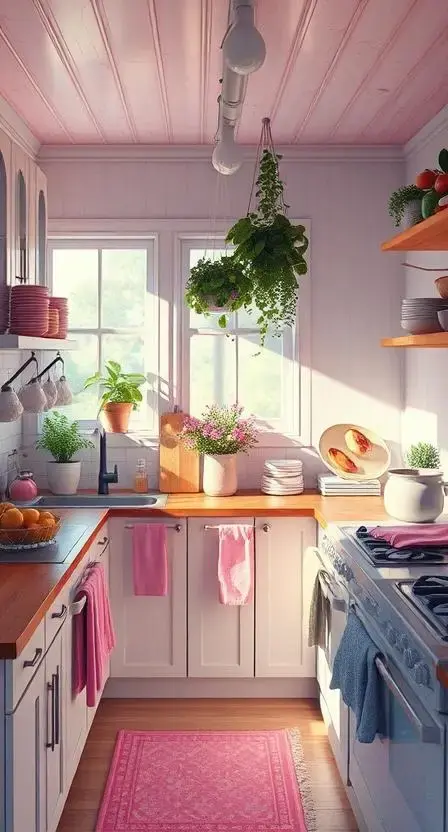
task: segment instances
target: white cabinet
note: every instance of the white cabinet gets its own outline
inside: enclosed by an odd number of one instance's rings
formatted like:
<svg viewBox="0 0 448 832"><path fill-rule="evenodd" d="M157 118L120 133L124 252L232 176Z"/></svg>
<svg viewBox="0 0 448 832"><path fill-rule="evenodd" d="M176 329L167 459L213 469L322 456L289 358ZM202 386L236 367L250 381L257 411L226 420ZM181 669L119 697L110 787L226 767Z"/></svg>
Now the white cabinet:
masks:
<svg viewBox="0 0 448 832"><path fill-rule="evenodd" d="M300 677L311 678L315 676L315 649L308 647L308 621L311 597L317 571L316 560L305 550L316 543L316 525L313 519L292 517L272 518L256 518L256 540L255 672L256 677Z"/></svg>
<svg viewBox="0 0 448 832"><path fill-rule="evenodd" d="M0 130L0 243L0 287L11 283L12 265L13 232L11 191L12 185L11 177L12 155L12 144L8 136Z"/></svg>
<svg viewBox="0 0 448 832"><path fill-rule="evenodd" d="M189 519L188 528L188 676L193 677L214 677L249 678L254 676L254 602L241 606L226 606L221 604L219 600L218 567L218 533L216 526L223 523L253 524L253 517L236 519L228 518L215 518L211 521L204 518Z"/></svg>
<svg viewBox="0 0 448 832"><path fill-rule="evenodd" d="M111 659L111 673L113 677L184 677L186 673L186 652L187 642L186 619L186 600L187 596L186 579L186 521L166 521L167 529L168 577L169 587L167 597L135 596L133 588L132 555L132 526L141 522L162 522L158 519L123 519L113 518L109 521L111 538L110 551L110 586L112 610L117 643Z"/></svg>
<svg viewBox="0 0 448 832"><path fill-rule="evenodd" d="M29 280L30 276L29 265L29 202L32 192L30 179L30 169L33 164L25 152L13 143L12 154L11 179L11 205L13 232L13 250L12 283L18 277Z"/></svg>
<svg viewBox="0 0 448 832"><path fill-rule="evenodd" d="M63 807L65 798L64 787L64 722L62 718L62 704L64 700L65 687L68 669L65 665L63 655L63 634L66 624L56 637L45 658L45 671L47 698L46 702L47 718L47 725L45 742L46 758L46 798L47 832L55 832Z"/></svg>
<svg viewBox="0 0 448 832"><path fill-rule="evenodd" d="M44 173L40 168L36 166L35 173L36 174L34 208L35 212L36 254L36 283L42 285L46 285L47 267L47 221L48 217L47 196L47 181Z"/></svg>

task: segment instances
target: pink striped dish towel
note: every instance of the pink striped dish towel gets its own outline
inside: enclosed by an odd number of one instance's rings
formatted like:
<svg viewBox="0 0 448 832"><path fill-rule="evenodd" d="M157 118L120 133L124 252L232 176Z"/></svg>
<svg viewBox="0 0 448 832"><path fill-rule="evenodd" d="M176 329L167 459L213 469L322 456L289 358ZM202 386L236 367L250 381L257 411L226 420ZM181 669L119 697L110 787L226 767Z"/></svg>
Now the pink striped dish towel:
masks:
<svg viewBox="0 0 448 832"><path fill-rule="evenodd" d="M74 640L73 659L73 693L78 694L86 687L87 706L91 707L95 706L98 692L102 689L107 659L115 644L115 637L111 615L108 592L103 564L95 563L88 570L86 576L80 585L76 597L77 602L85 596L86 602L82 611L74 617L73 625L74 629L73 636Z"/></svg>
<svg viewBox="0 0 448 832"><path fill-rule="evenodd" d="M411 526L391 526L383 527L379 526L370 530L371 537L386 541L392 546L398 549L407 547L426 546L448 546L448 524L435 524L415 524Z"/></svg>
<svg viewBox="0 0 448 832"><path fill-rule="evenodd" d="M253 591L253 526L230 524L219 526L219 541L218 574L220 593L220 603L227 605L245 605L252 599Z"/></svg>
<svg viewBox="0 0 448 832"><path fill-rule="evenodd" d="M166 596L168 592L168 570L166 536L166 526L162 524L135 524L133 531L133 573L134 595L139 596Z"/></svg>

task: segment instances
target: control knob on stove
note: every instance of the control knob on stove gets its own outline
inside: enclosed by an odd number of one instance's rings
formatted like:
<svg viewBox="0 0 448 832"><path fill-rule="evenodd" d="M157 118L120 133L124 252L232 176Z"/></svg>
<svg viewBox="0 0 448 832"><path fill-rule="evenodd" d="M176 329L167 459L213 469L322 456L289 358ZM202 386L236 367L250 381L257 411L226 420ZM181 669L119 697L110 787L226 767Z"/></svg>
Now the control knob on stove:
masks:
<svg viewBox="0 0 448 832"><path fill-rule="evenodd" d="M406 666L410 669L414 668L414 667L417 662L419 658L418 653L412 648L407 647L404 651L404 659Z"/></svg>
<svg viewBox="0 0 448 832"><path fill-rule="evenodd" d="M393 624L388 623L386 627L386 637L388 642L391 646L395 646L397 642L397 638L398 636L397 632L392 625Z"/></svg>
<svg viewBox="0 0 448 832"><path fill-rule="evenodd" d="M418 661L414 668L414 677L417 684L421 686L429 686L430 682L430 670L427 664L421 661Z"/></svg>

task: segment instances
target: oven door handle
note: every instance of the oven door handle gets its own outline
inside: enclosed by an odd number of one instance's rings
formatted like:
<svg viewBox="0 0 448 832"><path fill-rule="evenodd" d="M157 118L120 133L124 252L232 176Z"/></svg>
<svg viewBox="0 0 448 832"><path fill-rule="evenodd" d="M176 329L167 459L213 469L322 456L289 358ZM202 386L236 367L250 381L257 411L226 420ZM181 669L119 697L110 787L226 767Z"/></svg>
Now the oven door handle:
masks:
<svg viewBox="0 0 448 832"><path fill-rule="evenodd" d="M441 733L439 728L434 724L425 724L420 718L404 694L395 681L381 658L377 657L374 661L379 674L394 698L397 699L408 717L419 733L421 742L431 744L441 744Z"/></svg>

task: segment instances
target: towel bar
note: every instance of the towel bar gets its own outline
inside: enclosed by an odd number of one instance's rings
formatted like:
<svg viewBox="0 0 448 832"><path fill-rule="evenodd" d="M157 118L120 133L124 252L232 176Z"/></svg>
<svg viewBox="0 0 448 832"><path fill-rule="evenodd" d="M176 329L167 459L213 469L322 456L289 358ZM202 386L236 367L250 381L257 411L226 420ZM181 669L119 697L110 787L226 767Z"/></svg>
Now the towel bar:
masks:
<svg viewBox="0 0 448 832"><path fill-rule="evenodd" d="M204 531L205 530L217 530L221 527L218 525L207 525L207 524L203 526ZM271 528L270 524L266 523L264 524L263 524L261 528L265 533L269 532Z"/></svg>
<svg viewBox="0 0 448 832"><path fill-rule="evenodd" d="M182 525L180 524L177 524L173 525L166 525L166 529L177 531L175 532L180 533L182 530ZM133 529L135 526L132 524L126 524L124 529Z"/></svg>
<svg viewBox="0 0 448 832"><path fill-rule="evenodd" d="M86 604L87 598L88 597L84 596L78 601L75 601L70 604L70 614L73 615L77 615L81 613L84 608Z"/></svg>

